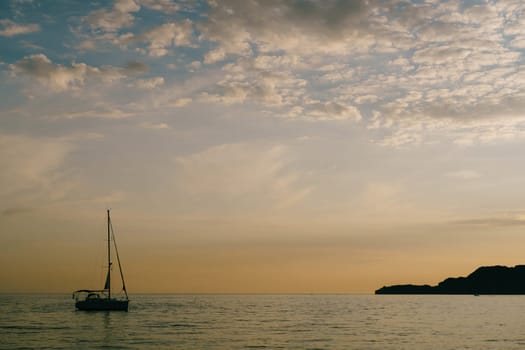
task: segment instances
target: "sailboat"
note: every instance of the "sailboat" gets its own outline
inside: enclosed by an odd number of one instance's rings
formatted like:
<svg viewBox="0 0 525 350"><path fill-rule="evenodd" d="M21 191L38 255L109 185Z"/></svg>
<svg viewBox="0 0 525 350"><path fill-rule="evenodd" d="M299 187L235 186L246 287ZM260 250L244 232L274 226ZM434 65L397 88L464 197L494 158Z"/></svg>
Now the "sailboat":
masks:
<svg viewBox="0 0 525 350"><path fill-rule="evenodd" d="M107 274L104 288L99 290L92 290L84 289L76 291L73 294L76 309L87 311L128 311L128 306L129 300L126 288L122 269L110 216L110 208L107 211L107 251L108 257L107 264ZM112 266L111 257L111 242L113 242L122 282L122 290L124 293L124 297L118 298L112 297L111 282L111 270Z"/></svg>

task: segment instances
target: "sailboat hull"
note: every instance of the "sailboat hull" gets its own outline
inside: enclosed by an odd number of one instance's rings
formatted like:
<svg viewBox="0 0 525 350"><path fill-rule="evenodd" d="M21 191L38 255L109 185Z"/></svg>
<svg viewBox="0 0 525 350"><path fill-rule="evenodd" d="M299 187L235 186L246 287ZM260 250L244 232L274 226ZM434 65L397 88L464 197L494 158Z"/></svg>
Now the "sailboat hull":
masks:
<svg viewBox="0 0 525 350"><path fill-rule="evenodd" d="M107 254L107 276L104 288L99 290L85 289L78 290L73 293L73 299L75 299L75 305L76 309L86 311L128 311L128 305L129 301L119 256L116 243L115 237L111 223L109 208L107 211ZM122 281L122 290L125 295L125 299L119 299L111 298L111 270L112 266L111 257L111 242L113 241L121 279Z"/></svg>
<svg viewBox="0 0 525 350"><path fill-rule="evenodd" d="M81 300L76 302L75 306L78 310L87 311L128 311L128 306L129 300L105 299L89 299L87 300Z"/></svg>

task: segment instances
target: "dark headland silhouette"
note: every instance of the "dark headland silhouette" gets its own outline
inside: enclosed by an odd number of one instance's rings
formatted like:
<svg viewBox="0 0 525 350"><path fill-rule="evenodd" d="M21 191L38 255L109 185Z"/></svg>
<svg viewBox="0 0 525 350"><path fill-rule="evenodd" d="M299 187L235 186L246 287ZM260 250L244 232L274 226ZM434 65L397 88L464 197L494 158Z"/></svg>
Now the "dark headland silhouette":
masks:
<svg viewBox="0 0 525 350"><path fill-rule="evenodd" d="M480 267L476 270L466 277L447 278L436 286L424 285L410 285L412 284L401 285L385 286L375 291L375 294L472 294L476 295L485 294L525 294L525 265L518 265L514 267L498 266L492 266Z"/></svg>

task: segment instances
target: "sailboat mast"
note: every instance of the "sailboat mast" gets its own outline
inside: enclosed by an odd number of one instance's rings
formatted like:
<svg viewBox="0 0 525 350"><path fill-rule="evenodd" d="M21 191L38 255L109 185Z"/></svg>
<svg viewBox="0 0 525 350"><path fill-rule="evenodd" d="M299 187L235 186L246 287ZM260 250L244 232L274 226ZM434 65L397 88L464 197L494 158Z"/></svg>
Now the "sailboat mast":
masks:
<svg viewBox="0 0 525 350"><path fill-rule="evenodd" d="M107 281L108 295L108 299L112 298L111 297L111 280L110 276L111 272L111 257L110 248L111 244L110 235L110 228L111 224L110 219L110 209L107 209L107 232L108 238L107 236L108 245L107 250L108 248L108 268Z"/></svg>

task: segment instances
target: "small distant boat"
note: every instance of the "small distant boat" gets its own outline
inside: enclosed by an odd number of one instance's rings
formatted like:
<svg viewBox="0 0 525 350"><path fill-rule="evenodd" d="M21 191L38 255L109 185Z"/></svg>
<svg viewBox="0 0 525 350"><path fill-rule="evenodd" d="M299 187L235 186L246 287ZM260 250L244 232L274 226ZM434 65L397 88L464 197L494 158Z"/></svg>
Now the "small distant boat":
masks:
<svg viewBox="0 0 525 350"><path fill-rule="evenodd" d="M125 285L124 278L112 225L110 215L110 211L108 208L107 213L107 239L108 243L107 247L108 259L107 274L104 288L99 290L92 290L84 289L76 291L73 294L76 309L86 311L128 311L129 300ZM111 242L113 242L122 282L122 289L125 297L121 298L116 298L112 297L111 288L111 270L112 266L111 257Z"/></svg>

